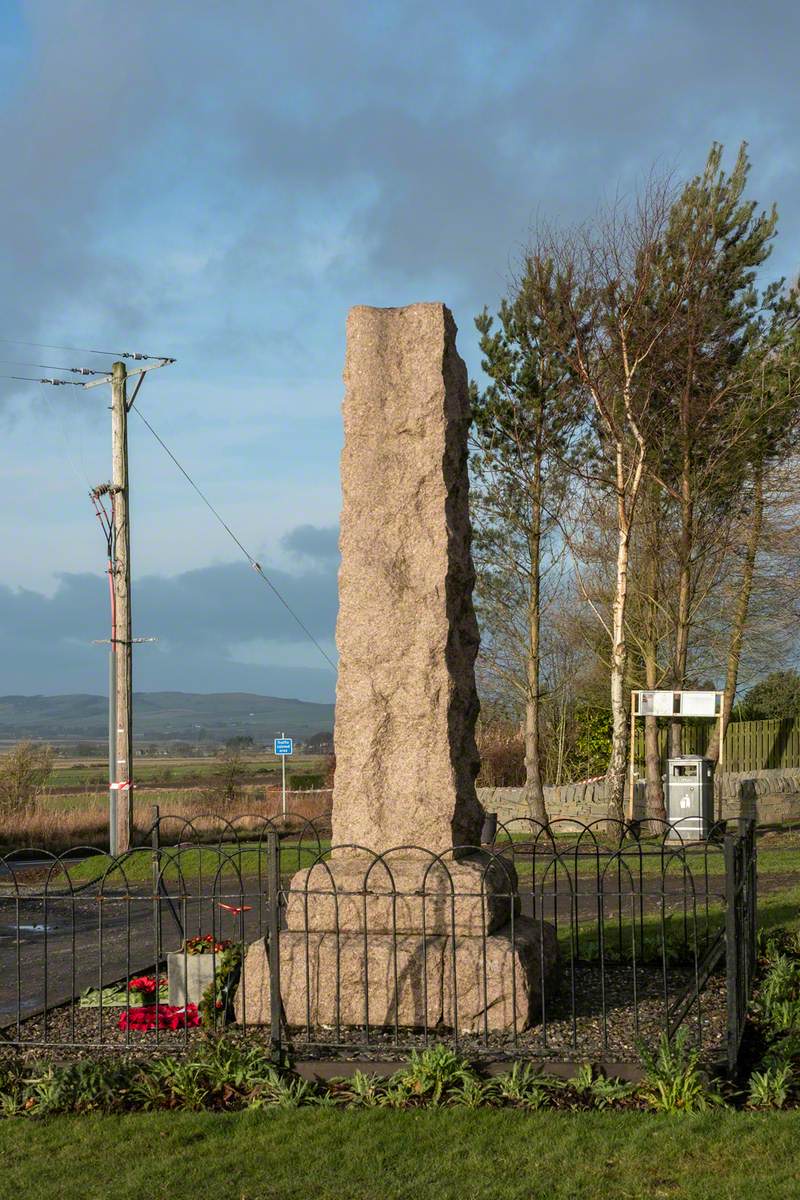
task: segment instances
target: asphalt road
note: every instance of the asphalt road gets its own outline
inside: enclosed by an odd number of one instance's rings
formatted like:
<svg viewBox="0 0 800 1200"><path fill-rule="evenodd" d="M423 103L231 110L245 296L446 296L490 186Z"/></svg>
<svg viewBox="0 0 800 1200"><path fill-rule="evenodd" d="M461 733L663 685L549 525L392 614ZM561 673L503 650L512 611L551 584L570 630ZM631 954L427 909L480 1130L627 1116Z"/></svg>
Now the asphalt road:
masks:
<svg viewBox="0 0 800 1200"><path fill-rule="evenodd" d="M0 1028L49 1007L69 1001L86 988L102 988L153 968L159 957L159 917L161 955L181 948L182 928L187 936L213 931L217 937L251 941L266 932L266 898L257 894L180 899L176 896L153 899L152 888L142 887L121 895L85 895L74 897L0 896ZM226 903L235 908L246 904L251 911L236 914L221 906Z"/></svg>

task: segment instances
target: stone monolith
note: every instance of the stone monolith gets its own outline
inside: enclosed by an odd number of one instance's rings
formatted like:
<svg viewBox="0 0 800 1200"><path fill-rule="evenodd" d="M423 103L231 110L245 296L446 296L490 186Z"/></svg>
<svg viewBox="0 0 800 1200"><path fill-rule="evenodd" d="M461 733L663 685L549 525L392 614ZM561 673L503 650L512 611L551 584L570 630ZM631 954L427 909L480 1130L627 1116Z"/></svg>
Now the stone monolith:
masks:
<svg viewBox="0 0 800 1200"><path fill-rule="evenodd" d="M474 785L479 763L474 733L478 707L474 670L479 635L473 607L467 460L469 409L466 369L455 348L456 324L442 303L388 309L355 307L348 316L344 412L345 440L341 463L343 498L337 641L340 656L335 715L336 767L333 800L331 858L296 872L289 886L279 947L282 1006L288 1025L455 1025L465 1029L522 1027L535 1018L544 988L557 968L557 942L552 927L521 918L513 863L479 850L483 814ZM236 1005L240 1020L269 1020L269 956L263 939L248 949Z"/></svg>
<svg viewBox="0 0 800 1200"><path fill-rule="evenodd" d="M348 314L344 412L344 447L341 460L343 500L340 537L339 610L336 635L339 654L335 734L336 766L333 802L333 843L363 845L376 852L413 843L435 852L480 842L482 812L474 785L479 763L474 731L478 708L474 669L479 637L472 599L474 575L470 550L467 456L469 405L466 367L455 349L456 328L451 313L442 303L385 309L358 306Z"/></svg>

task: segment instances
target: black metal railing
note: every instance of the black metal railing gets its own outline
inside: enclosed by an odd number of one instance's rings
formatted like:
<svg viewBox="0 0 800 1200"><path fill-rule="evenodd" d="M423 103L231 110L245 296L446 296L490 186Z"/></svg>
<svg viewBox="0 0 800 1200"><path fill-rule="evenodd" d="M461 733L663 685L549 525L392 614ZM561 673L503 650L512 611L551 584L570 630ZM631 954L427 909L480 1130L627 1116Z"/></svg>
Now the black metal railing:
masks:
<svg viewBox="0 0 800 1200"><path fill-rule="evenodd" d="M323 827L303 818L172 818L155 811L144 844L114 859L88 848L59 855L26 851L0 858L0 1036L10 1046L138 1050L160 1044L186 1046L203 1028L267 1039L277 1055L388 1058L443 1039L472 1056L635 1061L639 1044L687 1027L695 1044L735 1069L755 967L756 851L753 821L715 830L705 842L685 844L670 825L640 829L620 823L517 820L498 826L491 844L435 854L412 845L377 854L358 846L331 846Z"/></svg>
<svg viewBox="0 0 800 1200"><path fill-rule="evenodd" d="M726 871L725 942L727 993L727 1067L730 1074L735 1072L755 975L757 951L757 862L754 821L741 818L736 832L726 832L724 842Z"/></svg>

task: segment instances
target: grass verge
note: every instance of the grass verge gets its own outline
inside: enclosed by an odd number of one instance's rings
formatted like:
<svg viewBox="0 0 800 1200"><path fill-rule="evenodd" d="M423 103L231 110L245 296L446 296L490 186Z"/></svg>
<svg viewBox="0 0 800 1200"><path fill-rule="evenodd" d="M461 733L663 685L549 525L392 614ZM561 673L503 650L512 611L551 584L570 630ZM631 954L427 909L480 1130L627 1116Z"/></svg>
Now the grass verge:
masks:
<svg viewBox="0 0 800 1200"><path fill-rule="evenodd" d="M219 871L219 883L237 889L240 875L243 880L266 875L264 843L242 842L237 844L225 843L221 848L165 847L161 852L161 867L165 884L175 883L182 877L190 887L201 877L207 881L213 881ZM123 879L130 883L150 881L152 877L152 851L144 849L131 851L117 861L102 853L69 866L68 873L73 886L104 878L104 886L112 888L121 884ZM287 844L281 848L281 872L289 874L316 861L319 853L315 840L308 838L300 845ZM330 849L330 840L320 842L323 853ZM58 878L54 877L53 885L58 886Z"/></svg>
<svg viewBox="0 0 800 1200"><path fill-rule="evenodd" d="M38 1200L165 1200L194 1200L201 1195L227 1200L425 1200L589 1200L596 1198L680 1197L684 1200L739 1200L757 1195L761 1200L785 1200L800 1196L800 1162L796 1156L800 1112L757 1115L728 1112L673 1118L634 1113L530 1113L464 1110L399 1112L276 1111L238 1114L162 1113L90 1118L58 1117L35 1122L5 1122L0 1127L0 1195Z"/></svg>

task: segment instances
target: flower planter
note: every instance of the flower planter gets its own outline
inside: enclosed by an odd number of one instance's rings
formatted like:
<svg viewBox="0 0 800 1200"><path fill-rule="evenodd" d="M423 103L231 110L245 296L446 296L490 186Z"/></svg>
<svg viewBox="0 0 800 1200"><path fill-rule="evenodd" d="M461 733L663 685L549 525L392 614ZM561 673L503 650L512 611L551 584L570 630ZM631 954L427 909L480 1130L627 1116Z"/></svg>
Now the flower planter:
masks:
<svg viewBox="0 0 800 1200"><path fill-rule="evenodd" d="M206 990L213 981L215 970L219 965L220 955L204 954L188 955L181 951L167 954L169 993L169 1004L173 1006L183 1006L187 1004L199 1005Z"/></svg>

